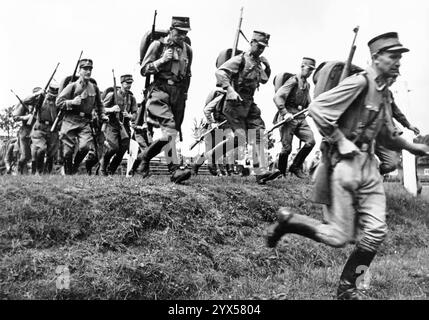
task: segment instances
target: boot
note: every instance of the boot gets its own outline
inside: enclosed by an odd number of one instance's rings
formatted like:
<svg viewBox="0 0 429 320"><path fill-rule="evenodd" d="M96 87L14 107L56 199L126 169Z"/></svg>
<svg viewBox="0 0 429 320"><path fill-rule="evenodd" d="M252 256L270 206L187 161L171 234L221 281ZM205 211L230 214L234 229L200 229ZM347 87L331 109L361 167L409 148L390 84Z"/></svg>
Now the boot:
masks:
<svg viewBox="0 0 429 320"><path fill-rule="evenodd" d="M46 160L46 162L44 168L44 173L49 174L51 174L53 168L53 164L54 160L53 157L48 157Z"/></svg>
<svg viewBox="0 0 429 320"><path fill-rule="evenodd" d="M288 163L288 159L289 153L285 152L281 152L280 154L279 152L278 164L278 168L280 172L283 176L286 176L286 171Z"/></svg>
<svg viewBox="0 0 429 320"><path fill-rule="evenodd" d="M27 167L26 169L27 163L26 161L18 161L18 173L22 175L26 173Z"/></svg>
<svg viewBox="0 0 429 320"><path fill-rule="evenodd" d="M302 171L303 164L306 158L309 154L313 148L313 146L305 145L304 145L298 153L294 159L294 160L290 168L289 167L289 172L295 174L298 178L302 179L306 178L306 174Z"/></svg>
<svg viewBox="0 0 429 320"><path fill-rule="evenodd" d="M82 150L78 151L74 159L72 169L72 173L70 174L74 174L78 173L80 165L83 160L86 156L88 152L89 151L80 151Z"/></svg>
<svg viewBox="0 0 429 320"><path fill-rule="evenodd" d="M108 162L105 157L105 156L101 158L100 163L100 169L101 175L106 176L108 176L107 167Z"/></svg>
<svg viewBox="0 0 429 320"><path fill-rule="evenodd" d="M280 170L277 170L277 169L272 172L268 171L260 175L256 175L256 182L261 185L267 184L265 183L272 180L273 180L280 176L281 174Z"/></svg>
<svg viewBox="0 0 429 320"><path fill-rule="evenodd" d="M41 175L43 174L44 166L45 162L44 155L43 157L39 157L39 159L37 161L37 172Z"/></svg>
<svg viewBox="0 0 429 320"><path fill-rule="evenodd" d="M267 247L274 248L283 235L287 233L293 233L301 235L316 241L320 241L316 235L316 229L314 225L308 221L308 217L297 214L290 212L287 208L281 207L278 212L278 221L274 224L270 226L267 230L265 234L266 242Z"/></svg>
<svg viewBox="0 0 429 320"><path fill-rule="evenodd" d="M364 278L364 273L368 270L369 266L374 258L376 253L359 248L356 248L352 253L346 263L340 278L340 282L337 291L337 299L342 300L364 300L369 298L362 290L358 289L359 285L358 281Z"/></svg>
<svg viewBox="0 0 429 320"><path fill-rule="evenodd" d="M215 164L209 164L208 167L208 169L211 175L216 176L218 175L217 169L217 165Z"/></svg>
<svg viewBox="0 0 429 320"><path fill-rule="evenodd" d="M205 159L203 155L201 155L195 162L193 166L192 167L192 174L196 176L197 175L200 168L204 163Z"/></svg>
<svg viewBox="0 0 429 320"><path fill-rule="evenodd" d="M67 175L72 175L73 170L73 166L72 159L70 158L64 158L63 162L64 170L64 174Z"/></svg>
<svg viewBox="0 0 429 320"><path fill-rule="evenodd" d="M178 165L175 165L171 163L167 166L169 167L169 171L172 172L171 179L170 177L171 182L178 184L179 184L184 181L189 179L190 178L192 174L191 170L186 168L182 168Z"/></svg>
<svg viewBox="0 0 429 320"><path fill-rule="evenodd" d="M138 169L140 164L141 164L142 160L139 158L137 158L134 162L132 167L128 173L127 174L131 176L134 176Z"/></svg>
<svg viewBox="0 0 429 320"><path fill-rule="evenodd" d="M38 168L37 163L37 161L32 161L31 164L31 174L34 175L37 173L37 166Z"/></svg>
<svg viewBox="0 0 429 320"><path fill-rule="evenodd" d="M86 170L88 175L92 175L92 168L97 164L98 160L96 157L92 157L94 158L88 159L86 160L85 165Z"/></svg>

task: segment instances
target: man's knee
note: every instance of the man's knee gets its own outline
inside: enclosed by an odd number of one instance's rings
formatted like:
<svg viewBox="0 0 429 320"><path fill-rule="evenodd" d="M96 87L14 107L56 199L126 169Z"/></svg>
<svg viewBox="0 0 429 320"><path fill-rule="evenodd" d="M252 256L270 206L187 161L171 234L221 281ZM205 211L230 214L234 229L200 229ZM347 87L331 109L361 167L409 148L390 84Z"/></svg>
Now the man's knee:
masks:
<svg viewBox="0 0 429 320"><path fill-rule="evenodd" d="M304 147L306 147L312 149L313 149L316 143L314 139L315 138L312 138L305 142Z"/></svg>
<svg viewBox="0 0 429 320"><path fill-rule="evenodd" d="M386 237L388 229L387 224L385 223L380 223L379 225L370 229L367 229L363 231L363 233L362 237L357 245L359 247L365 250L373 252L377 251L379 247Z"/></svg>
<svg viewBox="0 0 429 320"><path fill-rule="evenodd" d="M290 145L282 145L281 153L284 154L288 154L288 155L290 154L292 150L292 146Z"/></svg>
<svg viewBox="0 0 429 320"><path fill-rule="evenodd" d="M395 171L397 168L397 164L395 163L386 163L384 162L380 164L380 174L384 175L385 174Z"/></svg>

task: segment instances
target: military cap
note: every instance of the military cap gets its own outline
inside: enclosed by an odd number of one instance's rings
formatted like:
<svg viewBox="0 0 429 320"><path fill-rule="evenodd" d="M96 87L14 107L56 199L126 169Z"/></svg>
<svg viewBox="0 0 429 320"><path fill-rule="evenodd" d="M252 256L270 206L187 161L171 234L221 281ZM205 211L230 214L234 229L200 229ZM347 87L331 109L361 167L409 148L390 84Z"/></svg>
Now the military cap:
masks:
<svg viewBox="0 0 429 320"><path fill-rule="evenodd" d="M268 47L268 42L270 38L270 35L264 32L258 31L254 31L253 33L252 40L253 40L264 46Z"/></svg>
<svg viewBox="0 0 429 320"><path fill-rule="evenodd" d="M90 59L81 59L79 62L79 68L89 67L93 68L93 61Z"/></svg>
<svg viewBox="0 0 429 320"><path fill-rule="evenodd" d="M44 89L40 88L42 87L37 87L33 88L32 92L33 90L33 94L34 93L38 92Z"/></svg>
<svg viewBox="0 0 429 320"><path fill-rule="evenodd" d="M315 69L316 62L315 59L307 57L304 57L302 62L302 66L307 66L313 69Z"/></svg>
<svg viewBox="0 0 429 320"><path fill-rule="evenodd" d="M122 75L120 78L121 83L125 82L129 83L130 81L132 84L133 80L133 79L132 75L128 74L124 74L126 75Z"/></svg>
<svg viewBox="0 0 429 320"><path fill-rule="evenodd" d="M404 47L399 41L398 33L394 32L388 32L390 33L385 33L374 38L369 41L368 44L371 54L375 54L383 51L394 52L399 52L401 53L410 51L409 49Z"/></svg>
<svg viewBox="0 0 429 320"><path fill-rule="evenodd" d="M190 21L189 17L180 17L174 16L176 17L172 17L172 21L171 28L172 28L184 31L189 31L191 30L190 25Z"/></svg>
<svg viewBox="0 0 429 320"><path fill-rule="evenodd" d="M57 95L58 94L59 86L57 83L53 82L52 81L49 85L48 92L53 95Z"/></svg>

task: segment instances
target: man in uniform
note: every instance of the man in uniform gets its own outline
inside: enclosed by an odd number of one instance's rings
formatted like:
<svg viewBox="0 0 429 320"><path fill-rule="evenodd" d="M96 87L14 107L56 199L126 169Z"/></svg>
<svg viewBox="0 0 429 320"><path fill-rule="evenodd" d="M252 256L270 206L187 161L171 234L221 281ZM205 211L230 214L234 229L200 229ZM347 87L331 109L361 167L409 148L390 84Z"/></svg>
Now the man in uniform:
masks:
<svg viewBox="0 0 429 320"><path fill-rule="evenodd" d="M226 154L235 148L234 138L238 140L238 145L240 156L244 156L244 150L247 141L253 148L253 157L254 167L258 168L256 177L256 181L261 184L279 177L279 171L271 172L267 170L268 165L265 160L263 140L265 124L261 117L261 111L254 102L254 93L259 88L260 83L265 84L267 82L271 72L267 58L260 56L268 45L270 35L264 32L254 31L249 51L233 57L220 66L216 72L217 84L226 91L226 100L223 110L223 114L228 121L224 128L232 130L223 143L219 143L216 147L197 159L195 164L194 171L209 157L214 153L216 158L222 157L224 153L224 145L226 145Z"/></svg>
<svg viewBox="0 0 429 320"><path fill-rule="evenodd" d="M318 96L309 106L309 111L324 139L323 159L316 173L316 187L320 182L321 189L315 192L322 192L329 188L330 194L323 199L319 197L315 201L325 203L325 223L305 215L297 214L286 208L280 208L278 215L278 222L268 228L266 238L268 247L274 247L285 233L295 233L334 247L342 247L349 243L356 243L356 247L346 263L340 278L337 294L338 299L364 299L365 295L358 289L358 280L364 278L359 275L367 270L387 232L386 215L386 200L382 181L374 154L376 137L388 148L404 148L415 154L429 154L429 147L423 144L412 144L395 135L386 109L389 102L388 96L387 78L399 73L400 61L402 53L410 51L400 44L397 33L391 32L376 37L368 42L372 58L372 64L362 73L348 77L336 87Z"/></svg>
<svg viewBox="0 0 429 320"><path fill-rule="evenodd" d="M117 97L118 101L114 101L114 92L109 92L105 97L103 102L106 114L109 116L109 121L104 132L106 139L104 144L106 148L103 158L101 160L101 173L104 175L113 175L120 164L125 154L129 149L131 133L131 122L135 120L137 109L136 100L130 90L133 82L132 75L127 74L120 77L121 89L117 91Z"/></svg>
<svg viewBox="0 0 429 320"><path fill-rule="evenodd" d="M58 108L65 108L65 113L60 132L60 138L63 143L64 171L67 176L77 172L80 164L88 153L89 160L96 157L94 151L95 149L93 135L95 134L92 130L92 111L96 109L98 116L101 121L108 121L108 117L105 114L98 87L90 80L94 62L90 59L82 59L79 63L79 79L75 82L68 84L59 95L56 101ZM78 145L78 150L73 160L76 137Z"/></svg>
<svg viewBox="0 0 429 320"><path fill-rule="evenodd" d="M315 68L315 59L304 57L301 66L301 72L298 74L289 78L276 93L273 100L279 110L276 116L275 123L284 119L291 118L295 114L308 107L311 101L309 90L310 90L310 85L307 81ZM292 141L294 135L304 142L304 146L299 151L289 169L290 172L301 178L306 178L302 168L305 160L312 150L315 144L313 133L305 118L306 116L303 114L280 127L280 131L282 148L278 158L278 168L282 175L286 176L286 171L288 164L288 158L292 148Z"/></svg>
<svg viewBox="0 0 429 320"><path fill-rule="evenodd" d="M19 103L12 114L14 121L21 121L22 125L18 132L19 157L18 164L18 173L22 174L25 172L28 161L31 159L31 140L30 135L32 128L32 124L28 123L32 117L33 111L35 106L28 103L34 95L37 95L43 91L43 89L39 87L35 87L33 90L33 95L32 95L23 100L24 105Z"/></svg>
<svg viewBox="0 0 429 320"><path fill-rule="evenodd" d="M48 92L37 92L27 100L28 104L35 105L39 102L36 101L43 101L37 113L36 121L30 134L32 143L31 145L32 171L33 174L37 173L42 174L46 168L46 173L51 173L55 156L58 150L59 144L58 131L50 132L51 127L57 115L57 107L55 102L58 92L58 85L52 82L51 82L48 88ZM46 165L45 162L45 155L46 157Z"/></svg>
<svg viewBox="0 0 429 320"><path fill-rule="evenodd" d="M380 161L380 172L382 176L396 170L400 159L398 152L389 149L383 146L381 142L376 145L375 155L376 154ZM415 135L420 135L420 130L415 126L411 125L409 121L396 104L394 100L393 94L389 89L389 97L390 99L389 110L388 110L392 118L396 120L404 127L414 132ZM390 87L395 82L398 75L390 77L387 81L387 85ZM400 134L400 132L397 133Z"/></svg>
<svg viewBox="0 0 429 320"><path fill-rule="evenodd" d="M151 43L143 60L141 72L143 76L147 76L154 75L154 80L149 90L146 108L149 117L158 122L162 132L162 137L152 142L142 155L141 171L144 178L149 175L150 164L150 160L162 151L162 149L168 145L166 153L168 157L167 163L169 170L172 174L171 179L172 182L179 183L190 178L191 174L191 170L181 168L178 157L176 147L176 139L178 132L180 132L184 116L185 104L189 87L191 74L192 54L192 48L184 41L190 28L190 22L188 17L173 17L169 34L166 38L155 41Z"/></svg>

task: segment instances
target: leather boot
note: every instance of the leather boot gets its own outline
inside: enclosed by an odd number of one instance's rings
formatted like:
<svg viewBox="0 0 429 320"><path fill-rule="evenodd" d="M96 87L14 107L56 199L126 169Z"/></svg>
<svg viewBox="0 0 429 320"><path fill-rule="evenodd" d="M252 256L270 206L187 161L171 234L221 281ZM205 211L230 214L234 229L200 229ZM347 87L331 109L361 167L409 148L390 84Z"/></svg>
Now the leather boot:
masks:
<svg viewBox="0 0 429 320"><path fill-rule="evenodd" d="M44 156L42 158L42 156L37 159L37 171L41 176L43 173L45 161Z"/></svg>
<svg viewBox="0 0 429 320"><path fill-rule="evenodd" d="M95 156L91 158L86 160L85 165L86 170L88 175L92 175L92 168L97 164L98 160Z"/></svg>
<svg viewBox="0 0 429 320"><path fill-rule="evenodd" d="M202 155L200 155L200 156L195 162L192 167L192 174L196 176L197 175L198 175L199 168L203 165L205 161L205 157Z"/></svg>
<svg viewBox="0 0 429 320"><path fill-rule="evenodd" d="M70 158L64 158L63 162L64 170L64 174L67 175L72 175L73 170L73 166L72 159Z"/></svg>
<svg viewBox="0 0 429 320"><path fill-rule="evenodd" d="M268 171L260 175L256 175L256 182L261 185L266 184L266 182L273 180L280 176L281 174L280 170L275 169L274 171Z"/></svg>
<svg viewBox="0 0 429 320"><path fill-rule="evenodd" d="M191 177L192 173L190 169L179 167L181 166L177 165L171 163L167 166L169 167L169 171L173 173L172 174L170 180L170 181L174 183L179 184L184 181L189 179Z"/></svg>
<svg viewBox="0 0 429 320"><path fill-rule="evenodd" d="M337 291L337 299L342 300L364 300L368 298L362 290L358 289L359 285L358 281L363 280L364 276L376 254L376 252L368 251L360 248L356 248L352 253L346 263L340 278L340 282Z"/></svg>
<svg viewBox="0 0 429 320"><path fill-rule="evenodd" d="M72 173L70 174L74 174L78 173L80 165L83 160L86 156L88 152L89 151L78 151L74 159L72 169Z"/></svg>
<svg viewBox="0 0 429 320"><path fill-rule="evenodd" d="M267 229L265 234L266 242L267 247L274 248L283 235L287 233L293 233L301 235L319 242L320 240L316 235L316 226L309 222L307 217L299 214L295 214L288 210L287 208L281 207L278 212L278 221Z"/></svg>
<svg viewBox="0 0 429 320"><path fill-rule="evenodd" d="M46 162L44 168L44 173L49 174L51 174L53 168L53 164L54 160L53 157L47 157Z"/></svg>
<svg viewBox="0 0 429 320"><path fill-rule="evenodd" d="M31 164L31 174L34 175L37 173L37 159L36 161L32 161Z"/></svg>
<svg viewBox="0 0 429 320"><path fill-rule="evenodd" d="M313 146L304 145L298 153L294 159L294 160L290 168L289 167L289 172L295 174L298 178L302 179L306 178L306 174L303 172L302 167L305 160L313 148Z"/></svg>
<svg viewBox="0 0 429 320"><path fill-rule="evenodd" d="M285 152L281 152L280 154L279 152L278 164L278 168L280 172L283 176L286 176L286 172L288 163L288 159L289 153Z"/></svg>

